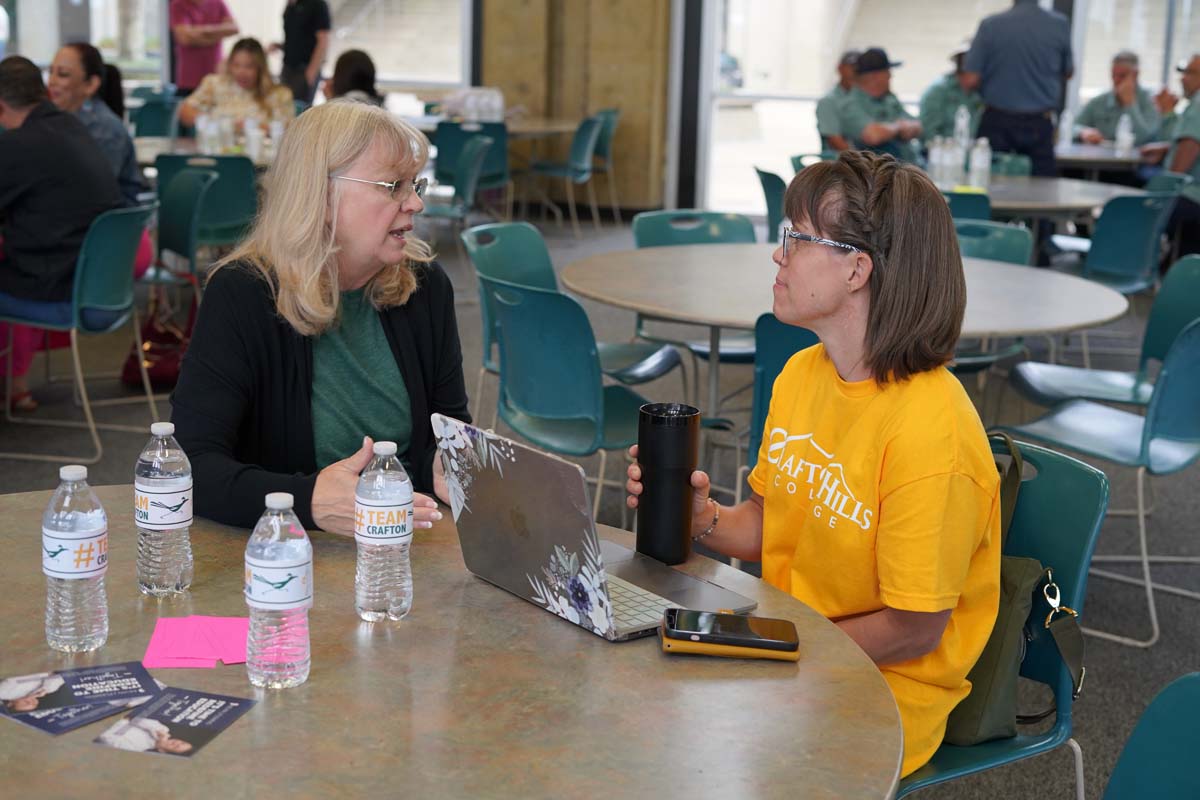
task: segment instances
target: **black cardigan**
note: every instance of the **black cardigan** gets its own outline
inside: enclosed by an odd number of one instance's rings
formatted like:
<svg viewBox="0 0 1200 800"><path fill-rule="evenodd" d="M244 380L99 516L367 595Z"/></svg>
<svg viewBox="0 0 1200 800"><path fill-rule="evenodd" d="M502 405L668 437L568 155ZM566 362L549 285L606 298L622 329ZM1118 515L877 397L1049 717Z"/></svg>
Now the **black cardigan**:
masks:
<svg viewBox="0 0 1200 800"><path fill-rule="evenodd" d="M276 311L271 288L256 269L234 264L217 271L206 287L194 331L171 402L176 434L193 467L196 514L233 526L252 527L264 509L264 495L281 490L294 494L296 512L305 527L315 527L310 505L317 474L311 412L311 392L313 372L312 339L299 334ZM416 266L419 286L405 305L380 311L381 323L406 385L411 404L412 432L408 454L416 490L430 492L436 445L429 421L431 411L469 421L451 282L438 265Z"/></svg>

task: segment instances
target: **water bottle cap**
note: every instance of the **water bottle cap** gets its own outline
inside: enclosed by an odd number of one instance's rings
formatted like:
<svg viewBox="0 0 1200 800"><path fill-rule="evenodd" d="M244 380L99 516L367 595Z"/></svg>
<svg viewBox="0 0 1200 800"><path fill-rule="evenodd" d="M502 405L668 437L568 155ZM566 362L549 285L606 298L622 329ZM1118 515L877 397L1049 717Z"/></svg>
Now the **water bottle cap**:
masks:
<svg viewBox="0 0 1200 800"><path fill-rule="evenodd" d="M294 503L294 498L291 493L281 492L274 492L266 495L265 502L267 508L273 510L287 510L292 508Z"/></svg>
<svg viewBox="0 0 1200 800"><path fill-rule="evenodd" d="M374 443L373 448L373 453L377 456L391 456L396 454L398 449L396 442L384 441L379 441Z"/></svg>
<svg viewBox="0 0 1200 800"><path fill-rule="evenodd" d="M169 436L174 434L175 430L173 423L167 422L156 422L151 425L151 433L155 436Z"/></svg>
<svg viewBox="0 0 1200 800"><path fill-rule="evenodd" d="M60 480L65 481L81 481L87 478L88 471L86 466L80 465L67 465L61 467L59 472Z"/></svg>

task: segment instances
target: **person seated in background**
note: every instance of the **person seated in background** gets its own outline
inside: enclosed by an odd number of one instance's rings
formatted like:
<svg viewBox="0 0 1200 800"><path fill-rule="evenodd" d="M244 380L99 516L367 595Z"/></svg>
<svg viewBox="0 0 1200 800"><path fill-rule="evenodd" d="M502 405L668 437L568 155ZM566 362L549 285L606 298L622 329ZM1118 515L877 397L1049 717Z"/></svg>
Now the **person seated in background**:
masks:
<svg viewBox="0 0 1200 800"><path fill-rule="evenodd" d="M841 106L855 86L855 63L859 55L858 50L847 50L841 56L837 64L838 83L817 102L816 109L817 127L821 142L822 150L841 151L850 149L851 143L843 132Z"/></svg>
<svg viewBox="0 0 1200 800"><path fill-rule="evenodd" d="M944 76L930 86L921 97L919 115L923 137L927 142L936 136L953 137L955 133L956 114L960 107L966 107L971 115L970 136L975 137L983 107L982 97L974 88L969 89L963 64L970 43L965 43L950 55L955 67L953 72Z"/></svg>
<svg viewBox="0 0 1200 800"><path fill-rule="evenodd" d="M1084 106L1076 119L1076 135L1082 143L1093 144L1115 140L1118 125L1122 116L1127 115L1131 121L1135 144L1140 145L1157 138L1161 125L1161 116L1154 97L1138 84L1139 62L1137 54L1130 51L1120 51L1112 58L1111 75L1113 88L1094 97Z"/></svg>
<svg viewBox="0 0 1200 800"><path fill-rule="evenodd" d="M184 125L192 126L201 114L230 117L237 120L257 119L260 125L267 126L272 119L288 120L296 116L291 90L274 82L269 71L265 51L255 38L242 38L235 43L221 72L206 76L195 91L179 106L179 118Z"/></svg>
<svg viewBox="0 0 1200 800"><path fill-rule="evenodd" d="M293 122L268 173L258 218L246 239L212 271L172 401L172 423L193 467L196 513L230 525L252 528L268 492L289 491L303 525L352 536L357 477L372 457L372 438L394 441L416 489L449 500L430 420L432 411L469 421L451 281L413 230L415 216L423 210L424 179L417 179L427 160L427 139L409 124L370 104L337 101L311 108ZM428 528L440 515L432 498L419 494L415 499L416 526Z"/></svg>
<svg viewBox="0 0 1200 800"><path fill-rule="evenodd" d="M774 314L783 322L813 330L821 343L794 354L775 381L757 463L749 479L751 498L735 506L720 506L710 496L710 478L702 471L693 472L693 540L730 557L762 562L762 579L834 621L878 665L897 702L904 732L903 776L927 762L941 743L950 711L971 691L967 677L991 634L998 610L1001 548L999 479L982 422L961 384L945 367L953 358L965 311L966 284L953 221L940 191L918 167L868 152L851 151L798 172L786 192L783 246L775 250ZM630 508L643 490L639 465L627 468Z"/></svg>
<svg viewBox="0 0 1200 800"><path fill-rule="evenodd" d="M77 42L64 45L56 54L49 69L48 90L51 102L62 111L74 114L83 124L103 153L117 178L126 205L136 205L138 195L144 188L132 139L122 120L103 99L112 91L104 86L105 66L99 51L90 43Z"/></svg>
<svg viewBox="0 0 1200 800"><path fill-rule="evenodd" d="M342 53L336 62L332 78L324 82L323 91L327 100L342 98L364 102L379 106L384 105L384 98L376 89L376 70L373 62L367 53L361 50L349 50Z"/></svg>
<svg viewBox="0 0 1200 800"><path fill-rule="evenodd" d="M1179 237L1180 255L1200 252L1200 182L1200 103L1196 94L1200 89L1200 54L1195 54L1183 65L1176 68L1181 74L1182 92L1189 102L1178 116L1172 120L1170 146L1162 161L1163 168L1172 172L1192 175L1193 183L1185 187L1177 201L1168 224L1168 232ZM1143 148L1143 155L1155 155L1149 148Z"/></svg>
<svg viewBox="0 0 1200 800"><path fill-rule="evenodd" d="M106 157L80 120L49 103L40 68L22 56L9 56L0 63L0 164L0 312L57 325L72 321L72 289L77 256L90 225L99 214L122 205L121 189ZM12 342L13 408L29 412L38 406L29 389L26 376L42 332L23 326L8 326L9 332L0 331L0 343ZM115 319L116 313L94 311L93 323L99 328Z"/></svg>
<svg viewBox="0 0 1200 800"><path fill-rule="evenodd" d="M916 162L917 154L913 140L922 136L922 125L908 112L890 89L891 68L900 66L902 62L891 62L883 48L870 48L861 53L855 62L856 86L845 99L841 107L843 132L853 143L856 148L891 154L903 161Z"/></svg>

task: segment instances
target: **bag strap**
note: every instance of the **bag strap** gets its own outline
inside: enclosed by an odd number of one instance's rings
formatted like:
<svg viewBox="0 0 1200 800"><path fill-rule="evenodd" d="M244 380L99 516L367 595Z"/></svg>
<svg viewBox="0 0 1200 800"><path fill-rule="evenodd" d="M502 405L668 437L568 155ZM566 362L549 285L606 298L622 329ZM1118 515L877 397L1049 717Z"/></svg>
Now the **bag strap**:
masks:
<svg viewBox="0 0 1200 800"><path fill-rule="evenodd" d="M1006 468L1001 471L1000 501L1001 505L1001 550L1006 542L1019 492L1023 470L1023 459L1015 442L1009 434L998 431L992 431L988 433L989 439L998 439L1004 443L1010 457L1010 461Z"/></svg>
<svg viewBox="0 0 1200 800"><path fill-rule="evenodd" d="M1059 654L1071 677L1072 683L1072 700L1078 699L1086 674L1084 663L1084 641L1082 629L1078 621L1078 613L1074 610L1061 604L1059 589L1053 580L1052 570L1046 569L1046 582L1043 587L1043 594L1051 608L1042 625L1050 632ZM1017 720L1018 724L1031 724L1047 718L1056 711L1056 704L1052 704L1046 711L1032 715L1018 715Z"/></svg>

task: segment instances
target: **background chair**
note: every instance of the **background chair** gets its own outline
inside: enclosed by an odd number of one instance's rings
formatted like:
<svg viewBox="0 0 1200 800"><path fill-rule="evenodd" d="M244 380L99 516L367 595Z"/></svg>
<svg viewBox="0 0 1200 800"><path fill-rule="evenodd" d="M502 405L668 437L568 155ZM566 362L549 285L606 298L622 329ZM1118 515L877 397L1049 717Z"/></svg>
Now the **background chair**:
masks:
<svg viewBox="0 0 1200 800"><path fill-rule="evenodd" d="M490 293L497 324L500 358L498 405L499 417L521 436L536 445L559 454L580 457L600 453L600 461L593 504L593 519L598 515L604 486L609 483L622 488L624 480L605 481L607 450L624 450L636 442L639 410L647 400L622 385L603 386L597 347L587 314L574 299L559 293L479 276L484 291ZM626 506L622 501L622 527L626 523Z"/></svg>
<svg viewBox="0 0 1200 800"><path fill-rule="evenodd" d="M483 136L491 139L493 144L487 151L481 168L476 190L481 192L502 189L505 193L504 219L511 219L514 190L508 152L509 133L505 122L488 122L474 123L439 121L434 140L437 146L437 158L435 162L435 177L439 183L451 184L455 182L458 157L466 143L475 136Z"/></svg>
<svg viewBox="0 0 1200 800"><path fill-rule="evenodd" d="M130 93L131 97L143 100L160 99L174 99L176 88L174 84L167 83L161 86L147 85L139 86L132 89Z"/></svg>
<svg viewBox="0 0 1200 800"><path fill-rule="evenodd" d="M459 153L454 174L454 193L449 203L443 204L430 202L425 205L424 216L435 219L447 219L455 229L454 233L460 233L465 226L468 216L475 206L478 184L485 157L493 144L493 140L484 136L472 136ZM454 241L461 251L461 242L456 234Z"/></svg>
<svg viewBox="0 0 1200 800"><path fill-rule="evenodd" d="M158 251L155 265L143 276L142 281L150 283L188 283L200 290L201 286L198 259L200 219L206 193L219 176L215 171L189 168L177 172L160 193L157 238ZM188 275L195 280L182 280L177 275L178 267L172 268L168 263L172 258L185 261Z"/></svg>
<svg viewBox="0 0 1200 800"><path fill-rule="evenodd" d="M1121 800L1126 797L1142 800L1169 800L1200 797L1200 773L1195 764L1195 720L1200 714L1200 673L1193 673L1178 678L1157 694L1142 715L1126 742L1110 777L1103 796L1104 800Z"/></svg>
<svg viewBox="0 0 1200 800"><path fill-rule="evenodd" d="M1105 284L1127 296L1154 287L1158 274L1159 239L1166 225L1175 201L1175 194L1167 191L1136 196L1123 196L1110 199L1104 206L1091 239L1056 235L1051 239L1060 249L1081 253L1085 256L1082 265L1056 265L1056 267Z"/></svg>
<svg viewBox="0 0 1200 800"><path fill-rule="evenodd" d="M595 116L599 117L602 123L600 133L597 139L594 155L598 167L604 170L609 191L614 224L620 226L622 222L617 196L617 190L613 164L613 140L621 111L615 107L597 111Z"/></svg>
<svg viewBox="0 0 1200 800"><path fill-rule="evenodd" d="M779 241L780 229L784 215L783 207L786 184L780 176L755 167L755 171L761 183L765 198L767 211L766 216L766 241L774 243Z"/></svg>
<svg viewBox="0 0 1200 800"><path fill-rule="evenodd" d="M135 137L166 137L175 138L178 134L178 101L164 96L148 97L140 108L130 110L130 121L134 124Z"/></svg>
<svg viewBox="0 0 1200 800"><path fill-rule="evenodd" d="M1032 172L1032 159L1026 155L1008 152L994 152L992 158L991 174L1005 176L1030 176Z"/></svg>
<svg viewBox="0 0 1200 800"><path fill-rule="evenodd" d="M991 219L991 208L989 196L984 193L962 192L942 192L949 205L952 217L956 220L963 219L981 220L986 221Z"/></svg>
<svg viewBox="0 0 1200 800"><path fill-rule="evenodd" d="M69 317L57 323L13 316L0 316L0 321L30 325L50 330L69 331L75 383L86 421L18 418L12 417L12 359L8 358L5 385L5 410L7 422L12 423L88 429L95 452L90 455L48 455L26 452L0 452L0 457L60 463L74 461L87 464L97 463L103 455L103 446L98 433L100 429L145 433L146 427L96 423L87 391L78 344L79 334L101 334L113 331L132 319L137 352L142 352L141 329L133 293L133 265L146 223L155 210L155 205L110 210L96 218L89 228L77 258ZM152 421L158 421L158 414L149 378L143 361L139 359L142 382Z"/></svg>
<svg viewBox="0 0 1200 800"><path fill-rule="evenodd" d="M1142 578L1093 568L1096 575L1144 587L1151 626L1150 638L1140 639L1087 628L1089 634L1125 645L1148 648L1160 638L1154 595L1155 590L1200 600L1200 592L1151 582L1150 567L1152 560L1188 564L1200 563L1200 558L1179 556L1151 556L1147 549L1145 485L1147 475L1167 475L1184 469L1200 457L1200 330L1200 319L1187 325L1171 345L1157 379L1144 416L1084 400L1071 400L1061 403L1036 420L1018 426L1002 426L1016 436L1030 438L1136 469L1137 517L1139 540L1139 556L1097 556L1095 561L1132 561L1141 565Z"/></svg>
<svg viewBox="0 0 1200 800"><path fill-rule="evenodd" d="M579 238L580 232L574 196L574 184L587 184L592 217L596 229L600 230L600 223L594 185L592 178L595 149L604 123L598 116L583 119L573 137L567 161L534 161L530 166L530 178L537 176L563 178L575 238ZM546 207L553 210L557 219L561 220L561 213L545 191L530 180Z"/></svg>
<svg viewBox="0 0 1200 800"><path fill-rule="evenodd" d="M1033 477L1023 480L1005 547L1005 554L1035 558L1053 571L1054 581L1060 587L1062 604L1083 613L1088 567L1108 502L1109 486L1106 477L1098 470L1068 456L1030 444L1018 443L1023 460L1037 472ZM1026 734L967 747L942 744L928 763L901 781L896 797L901 797L926 787L1049 752L1066 743L1072 749L1075 763L1077 799L1085 798L1081 749L1072 737L1072 679L1051 636L1041 624L1031 624L1020 676L1045 685L1053 692L1056 708L1054 726L1044 733ZM1050 608L1041 596L1036 597L1030 620L1043 620ZM1005 445L994 443L994 452L1006 453Z"/></svg>
<svg viewBox="0 0 1200 800"><path fill-rule="evenodd" d="M807 165L821 161L830 160L836 160L839 155L837 151L827 150L823 150L819 153L815 154L799 154L791 156L790 159L794 172L799 172Z"/></svg>
<svg viewBox="0 0 1200 800"><path fill-rule="evenodd" d="M225 155L212 156L163 154L155 159L159 187L169 186L175 175L185 168L215 171L219 177L204 195L198 232L198 244L202 246L230 246L242 239L252 223L257 212L257 175L252 161L245 156Z"/></svg>
<svg viewBox="0 0 1200 800"><path fill-rule="evenodd" d="M479 276L549 291L558 291L557 280L545 241L535 227L525 222L488 224L474 227L460 234L462 241ZM636 385L656 379L679 367L683 394L687 394L687 379L679 353L671 346L637 341L625 343L598 342L596 346L602 374L626 385ZM499 365L493 356L493 347L497 344L496 319L490 296L480 285L480 308L483 331L483 362L477 377L475 417L479 415L484 375L489 372L498 375Z"/></svg>

